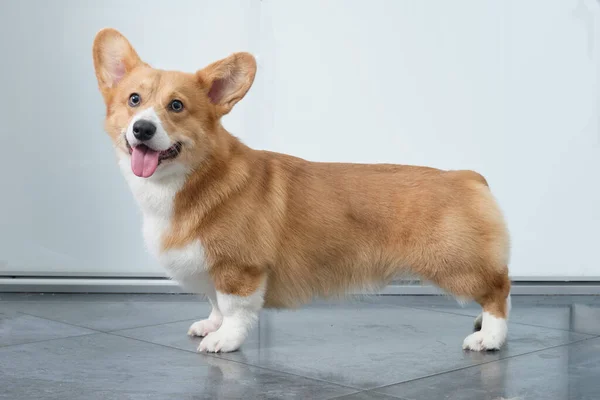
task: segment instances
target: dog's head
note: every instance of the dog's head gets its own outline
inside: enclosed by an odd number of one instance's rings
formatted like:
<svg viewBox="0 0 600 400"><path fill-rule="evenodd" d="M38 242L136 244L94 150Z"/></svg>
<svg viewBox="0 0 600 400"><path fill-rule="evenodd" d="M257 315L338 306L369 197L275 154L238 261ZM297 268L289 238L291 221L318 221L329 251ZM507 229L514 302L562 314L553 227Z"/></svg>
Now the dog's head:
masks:
<svg viewBox="0 0 600 400"><path fill-rule="evenodd" d="M252 84L256 70L255 58L247 53L235 53L194 73L175 72L155 69L142 61L127 39L115 29L104 29L97 34L93 46L93 60L99 87L106 104L105 129L113 140L118 156L122 159L130 158L132 171L135 175L146 178L151 176L158 170L178 163L192 169L207 159L219 144L220 118L229 112L237 102L243 98Z"/></svg>

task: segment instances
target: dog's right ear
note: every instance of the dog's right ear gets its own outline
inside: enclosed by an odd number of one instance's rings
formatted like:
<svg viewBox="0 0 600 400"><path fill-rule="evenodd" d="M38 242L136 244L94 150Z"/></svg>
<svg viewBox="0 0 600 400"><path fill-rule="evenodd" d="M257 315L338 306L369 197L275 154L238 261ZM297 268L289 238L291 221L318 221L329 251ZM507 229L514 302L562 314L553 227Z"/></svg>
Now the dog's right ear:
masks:
<svg viewBox="0 0 600 400"><path fill-rule="evenodd" d="M93 43L93 56L95 71L99 87L104 97L107 102L110 93L126 75L138 66L142 65L143 63L134 49L129 42L121 33L114 29L110 28L105 28L98 32Z"/></svg>

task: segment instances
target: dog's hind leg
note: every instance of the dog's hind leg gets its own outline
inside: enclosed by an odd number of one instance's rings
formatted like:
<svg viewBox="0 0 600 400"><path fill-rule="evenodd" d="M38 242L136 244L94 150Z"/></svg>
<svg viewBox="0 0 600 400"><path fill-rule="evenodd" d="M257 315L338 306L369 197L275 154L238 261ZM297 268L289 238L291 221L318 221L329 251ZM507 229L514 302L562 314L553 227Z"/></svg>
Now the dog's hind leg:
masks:
<svg viewBox="0 0 600 400"><path fill-rule="evenodd" d="M473 327L474 331L480 331L482 326L483 314L484 313L480 313L476 318L474 322L474 326Z"/></svg>
<svg viewBox="0 0 600 400"><path fill-rule="evenodd" d="M489 292L474 299L483 307L483 313L476 319L475 324L477 330L478 321L480 321L480 329L468 336L463 343L463 349L478 351L491 350L498 350L505 343L508 329L507 325L507 321L510 310L510 282L507 275L498 276L497 284L491 287Z"/></svg>

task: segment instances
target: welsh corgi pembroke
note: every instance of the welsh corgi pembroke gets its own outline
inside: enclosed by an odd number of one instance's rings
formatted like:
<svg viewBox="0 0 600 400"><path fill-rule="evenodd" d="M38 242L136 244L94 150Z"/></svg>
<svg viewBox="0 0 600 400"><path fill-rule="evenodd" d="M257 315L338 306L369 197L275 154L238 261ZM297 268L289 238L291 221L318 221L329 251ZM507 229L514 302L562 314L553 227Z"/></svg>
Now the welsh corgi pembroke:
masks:
<svg viewBox="0 0 600 400"><path fill-rule="evenodd" d="M102 29L93 40L93 60L99 88L106 105L105 129L113 142L120 167L143 214L143 234L146 245L172 278L192 292L205 294L213 309L208 317L191 325L188 334L203 337L197 350L208 352L232 352L241 347L262 308L292 308L318 297L329 297L350 292L379 289L400 275L419 276L458 298L476 300L484 310L476 320L477 330L466 337L462 348L476 351L500 349L506 338L511 284L508 275L509 237L502 213L481 174L466 170L446 171L425 167L401 165L312 162L288 155L251 149L224 129L220 120L243 98L252 85L257 67L253 55L237 52L194 73L158 70L143 62L127 39L115 29Z"/></svg>

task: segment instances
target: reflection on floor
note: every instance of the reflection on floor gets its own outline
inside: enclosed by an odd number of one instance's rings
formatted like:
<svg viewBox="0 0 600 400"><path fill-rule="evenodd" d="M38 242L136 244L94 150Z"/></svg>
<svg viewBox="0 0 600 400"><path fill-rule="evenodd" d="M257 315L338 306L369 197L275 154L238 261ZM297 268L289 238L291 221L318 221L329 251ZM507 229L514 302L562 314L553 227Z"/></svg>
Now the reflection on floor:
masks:
<svg viewBox="0 0 600 400"><path fill-rule="evenodd" d="M240 351L228 354L210 355L195 353L199 341L185 336L192 322L208 315L209 306L198 297L179 295L52 295L0 294L0 398L5 399L284 399L419 399L432 400L557 399L600 400L600 297L584 296L514 296L508 344L501 352L483 354L463 352L461 345L479 311L475 304L462 307L450 298L439 296L377 296L333 303L319 302L296 311L264 311L259 324Z"/></svg>

